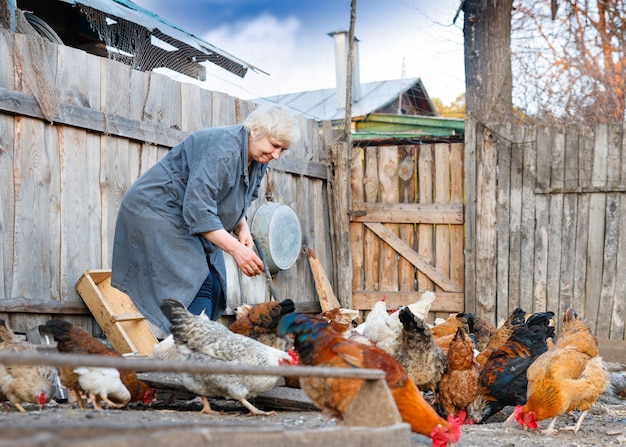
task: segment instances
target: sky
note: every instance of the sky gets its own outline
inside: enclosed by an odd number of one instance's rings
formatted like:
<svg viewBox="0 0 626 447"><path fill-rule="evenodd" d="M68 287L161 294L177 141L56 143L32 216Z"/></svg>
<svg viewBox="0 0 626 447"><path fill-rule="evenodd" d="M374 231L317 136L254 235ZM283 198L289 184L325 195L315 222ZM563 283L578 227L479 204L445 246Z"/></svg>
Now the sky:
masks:
<svg viewBox="0 0 626 447"><path fill-rule="evenodd" d="M242 99L249 99L335 87L335 61L333 40L327 33L340 30L348 31L350 26L350 0L133 0L139 5L184 30L258 68L259 72L249 71L243 79L213 64L207 64L207 80L201 85L213 91L221 91ZM355 35L358 41L360 79L361 83L419 77L431 98L437 98L448 105L466 90L464 82L462 12L453 24L460 0L356 0ZM183 80L193 82L190 78L178 77Z"/></svg>

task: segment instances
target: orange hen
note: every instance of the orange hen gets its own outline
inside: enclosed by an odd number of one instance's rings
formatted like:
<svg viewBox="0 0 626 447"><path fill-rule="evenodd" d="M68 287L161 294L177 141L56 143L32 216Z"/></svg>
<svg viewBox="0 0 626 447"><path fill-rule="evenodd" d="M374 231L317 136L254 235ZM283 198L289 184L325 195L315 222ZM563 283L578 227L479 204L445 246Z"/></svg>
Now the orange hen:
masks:
<svg viewBox="0 0 626 447"><path fill-rule="evenodd" d="M386 381L403 421L409 424L413 432L430 437L434 447L441 447L459 440L459 424L454 418L444 419L424 400L412 379L408 375L404 367L386 352L375 346L366 345L347 339L330 327L327 321L323 318L299 314L291 314L284 317L278 325L278 334L294 334L294 345L302 364L308 365L343 368L370 368L383 370L386 374ZM363 384L361 379L302 377L301 382L302 389L317 406L340 422Z"/></svg>
<svg viewBox="0 0 626 447"><path fill-rule="evenodd" d="M552 420L542 434L554 434L558 431L554 429L558 416L577 410L582 411L574 426L563 427L562 430L572 430L577 433L588 411L594 404L602 392L610 376L598 355L597 342L586 322L581 319L573 309L566 307L564 311L556 345L537 358L529 367L527 373L528 383L526 404L517 407L509 419L516 418L518 423L525 428L537 429L537 422L551 418Z"/></svg>

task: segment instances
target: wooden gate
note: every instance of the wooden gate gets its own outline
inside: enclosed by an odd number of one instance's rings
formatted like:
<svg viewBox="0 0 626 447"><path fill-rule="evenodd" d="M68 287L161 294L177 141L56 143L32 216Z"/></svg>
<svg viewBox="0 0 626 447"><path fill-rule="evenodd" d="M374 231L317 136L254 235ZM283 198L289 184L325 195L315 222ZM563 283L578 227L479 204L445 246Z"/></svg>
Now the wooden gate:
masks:
<svg viewBox="0 0 626 447"><path fill-rule="evenodd" d="M350 239L352 262L352 304L355 309L367 311L385 295L388 309L414 302L427 290L435 291L436 299L431 308L430 320L439 316L446 318L449 313L462 311L464 307L464 238L463 143L432 143L415 145L389 145L353 147L351 162L351 192Z"/></svg>

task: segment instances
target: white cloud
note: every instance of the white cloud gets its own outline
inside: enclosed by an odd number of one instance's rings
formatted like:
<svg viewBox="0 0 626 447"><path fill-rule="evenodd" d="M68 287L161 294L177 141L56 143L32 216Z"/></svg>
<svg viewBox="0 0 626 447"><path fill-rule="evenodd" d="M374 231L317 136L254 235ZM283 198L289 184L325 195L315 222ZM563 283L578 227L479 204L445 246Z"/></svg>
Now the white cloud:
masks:
<svg viewBox="0 0 626 447"><path fill-rule="evenodd" d="M302 32L300 20L292 17L282 21L268 14L263 14L251 21L238 22L220 27L205 34L201 37L216 46L249 63L269 74L249 72L243 80L217 67L207 66L207 82L215 87L219 83L226 92L245 99L330 87L334 85L334 52L332 39L324 34L318 39L307 39ZM232 84L241 85L239 89Z"/></svg>

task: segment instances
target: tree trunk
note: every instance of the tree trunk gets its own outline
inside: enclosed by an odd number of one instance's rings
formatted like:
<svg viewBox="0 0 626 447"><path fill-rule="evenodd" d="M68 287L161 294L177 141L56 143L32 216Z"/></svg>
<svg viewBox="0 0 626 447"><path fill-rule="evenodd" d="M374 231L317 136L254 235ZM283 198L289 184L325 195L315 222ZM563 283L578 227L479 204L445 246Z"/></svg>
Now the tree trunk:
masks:
<svg viewBox="0 0 626 447"><path fill-rule="evenodd" d="M474 115L480 122L499 122L508 121L512 116L512 79L510 43L511 31L512 0L464 0L464 31L466 98L466 113Z"/></svg>

